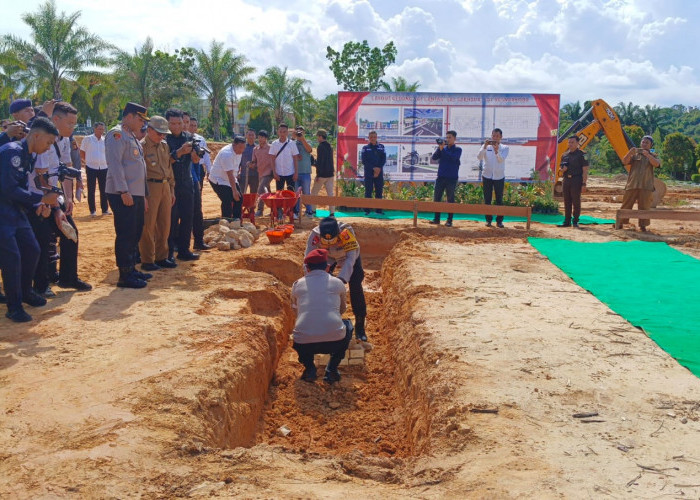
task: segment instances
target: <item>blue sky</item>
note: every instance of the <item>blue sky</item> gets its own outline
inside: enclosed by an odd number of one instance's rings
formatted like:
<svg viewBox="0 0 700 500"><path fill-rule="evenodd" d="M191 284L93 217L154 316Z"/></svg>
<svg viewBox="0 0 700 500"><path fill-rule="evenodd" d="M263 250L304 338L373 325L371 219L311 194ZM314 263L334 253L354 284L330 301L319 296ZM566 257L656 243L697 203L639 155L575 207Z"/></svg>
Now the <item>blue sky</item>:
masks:
<svg viewBox="0 0 700 500"><path fill-rule="evenodd" d="M392 40L398 47L397 63L388 69L388 75L421 81L421 91L452 92L488 92L561 93L563 102L601 98L616 105L619 101L663 105L682 104L698 106L700 99L697 48L700 44L696 23L700 18L700 2L676 0L438 0L413 1L379 0L306 0L286 1L212 0L121 0L117 2L86 2L82 0L57 0L58 9L70 12L82 10L81 24L125 50L132 50L150 35L159 49L173 50L182 46L206 47L214 37L243 53L260 72L271 65L287 66L292 75L309 79L312 93L318 97L340 90L327 66L326 45L339 50L345 41L367 39L372 46L382 46ZM29 32L21 20L22 13L36 10L41 1L29 0L3 3L0 32L27 37Z"/></svg>

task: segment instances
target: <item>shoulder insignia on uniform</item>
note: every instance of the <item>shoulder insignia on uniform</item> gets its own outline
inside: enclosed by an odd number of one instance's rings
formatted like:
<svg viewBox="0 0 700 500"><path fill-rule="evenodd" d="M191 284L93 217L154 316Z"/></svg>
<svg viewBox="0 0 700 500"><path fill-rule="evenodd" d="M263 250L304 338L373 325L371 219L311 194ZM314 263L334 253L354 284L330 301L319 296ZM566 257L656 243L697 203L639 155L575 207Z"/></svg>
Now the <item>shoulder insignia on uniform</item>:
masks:
<svg viewBox="0 0 700 500"><path fill-rule="evenodd" d="M312 245L317 246L320 242L320 237L318 235L314 235L313 239L312 240Z"/></svg>
<svg viewBox="0 0 700 500"><path fill-rule="evenodd" d="M13 156L10 161L12 166L16 168L20 166L21 164L21 158L18 154L17 156Z"/></svg>
<svg viewBox="0 0 700 500"><path fill-rule="evenodd" d="M113 135L113 136L116 140L120 140L121 138L121 133L119 132L115 132Z"/></svg>
<svg viewBox="0 0 700 500"><path fill-rule="evenodd" d="M347 252L358 249L359 245L353 233L347 229L345 229L340 233L339 237L341 241L342 247L345 252Z"/></svg>

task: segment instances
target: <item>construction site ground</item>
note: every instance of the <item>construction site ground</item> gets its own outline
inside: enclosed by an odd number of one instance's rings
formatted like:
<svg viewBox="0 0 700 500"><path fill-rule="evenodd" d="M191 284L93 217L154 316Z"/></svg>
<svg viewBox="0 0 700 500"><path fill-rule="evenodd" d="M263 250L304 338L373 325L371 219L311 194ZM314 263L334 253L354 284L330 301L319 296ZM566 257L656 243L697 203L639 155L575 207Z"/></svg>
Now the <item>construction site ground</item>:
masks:
<svg viewBox="0 0 700 500"><path fill-rule="evenodd" d="M603 225L574 230L535 223L527 233L523 223L511 223L503 230L485 227L483 222L461 221L451 228L401 220L345 219L355 227L361 246L369 313L367 331L374 350L366 354L365 365L341 367L342 381L334 385L304 383L289 337L294 321L289 295L291 284L301 276L305 242L314 221L308 218L283 245L269 245L264 236L247 250L206 252L198 262L181 262L176 270L157 271L145 290L115 288L114 230L111 216L91 218L84 203L78 205L75 218L80 231L80 276L95 286L89 294L60 289L45 308L27 308L36 320L22 325L0 320L0 498L166 498L208 496L251 498L622 498L700 498L700 381L636 328L576 284L526 242L529 236L596 242L620 240L663 241L699 259L700 222L653 221L649 233ZM584 214L612 219L623 195L623 181L593 179L583 201ZM683 209L700 209L700 189L670 187L668 204ZM213 191L204 187L204 213L214 218L220 209ZM640 262L640 269L662 263Z"/></svg>

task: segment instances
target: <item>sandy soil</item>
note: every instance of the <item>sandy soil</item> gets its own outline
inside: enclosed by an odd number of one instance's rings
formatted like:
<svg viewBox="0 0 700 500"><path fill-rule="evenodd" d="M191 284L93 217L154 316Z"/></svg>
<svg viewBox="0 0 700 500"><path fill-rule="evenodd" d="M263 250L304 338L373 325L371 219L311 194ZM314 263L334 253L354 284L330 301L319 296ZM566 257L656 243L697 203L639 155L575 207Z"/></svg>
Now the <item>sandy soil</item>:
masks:
<svg viewBox="0 0 700 500"><path fill-rule="evenodd" d="M0 320L0 496L8 498L216 496L254 498L345 498L350 493L360 498L569 497L700 498L700 381L661 350L649 338L582 289L527 244L526 236L564 237L585 241L637 239L665 242L700 258L700 224L654 220L651 234L594 225L577 232L536 224L528 235L519 223L499 232L476 222L459 222L455 228L411 227L410 221L353 221L362 245L369 310L368 331L375 350L367 354L366 366L343 368L343 381L333 386L303 383L288 337L293 321L288 288L300 275L302 253L311 220L280 247L260 240L251 248L234 252L207 251L200 261L157 273L146 290L117 290L111 217L90 218L84 203L76 210L81 237L79 273L96 287L89 294L60 290L45 308L30 310L37 320L20 326ZM621 185L599 180L584 198L584 212L610 218L617 206L608 199L622 194ZM698 190L673 191L670 200L683 200L679 206L694 206L700 198ZM205 214L216 215L218 202L209 188L205 189ZM284 424L293 431L285 438L276 430ZM599 415L581 420L572 415L591 412Z"/></svg>

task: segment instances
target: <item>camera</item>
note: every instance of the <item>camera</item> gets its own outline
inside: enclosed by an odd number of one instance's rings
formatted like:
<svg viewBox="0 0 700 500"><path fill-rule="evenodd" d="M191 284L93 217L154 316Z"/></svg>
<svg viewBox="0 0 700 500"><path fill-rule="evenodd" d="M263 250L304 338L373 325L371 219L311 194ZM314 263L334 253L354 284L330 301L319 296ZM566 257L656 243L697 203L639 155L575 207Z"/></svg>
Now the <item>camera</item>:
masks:
<svg viewBox="0 0 700 500"><path fill-rule="evenodd" d="M192 141L192 150L198 157L203 158L207 153L211 153L211 151L200 143L203 142L194 138Z"/></svg>
<svg viewBox="0 0 700 500"><path fill-rule="evenodd" d="M59 180L59 181L63 182L65 178L74 179L81 179L81 170L66 166L63 162L59 162L58 170L56 174Z"/></svg>
<svg viewBox="0 0 700 500"><path fill-rule="evenodd" d="M437 144L439 145L443 145L445 142L445 140L441 138L437 138L436 141Z"/></svg>
<svg viewBox="0 0 700 500"><path fill-rule="evenodd" d="M303 133L298 131L297 130L296 135L299 138L303 136Z"/></svg>

